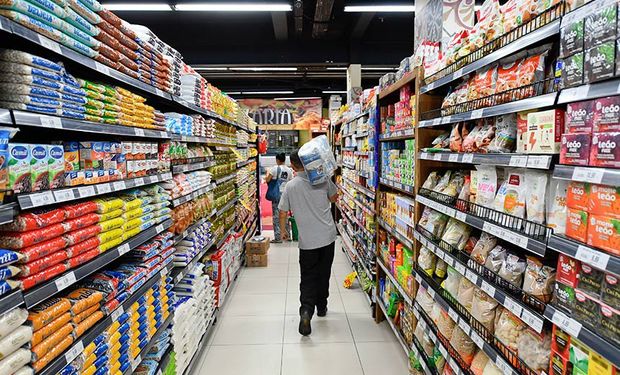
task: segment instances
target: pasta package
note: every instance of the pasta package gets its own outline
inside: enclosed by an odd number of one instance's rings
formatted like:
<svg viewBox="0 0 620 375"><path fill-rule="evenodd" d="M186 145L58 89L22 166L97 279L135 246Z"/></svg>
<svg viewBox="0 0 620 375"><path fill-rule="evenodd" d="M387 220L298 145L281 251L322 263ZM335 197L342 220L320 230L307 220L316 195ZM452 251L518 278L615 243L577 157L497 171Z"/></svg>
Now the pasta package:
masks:
<svg viewBox="0 0 620 375"><path fill-rule="evenodd" d="M37 330L33 334L31 344L32 346L36 346L46 338L51 335L65 325L71 321L71 313L67 312L57 318L50 323Z"/></svg>
<svg viewBox="0 0 620 375"><path fill-rule="evenodd" d="M65 298L51 298L30 309L30 313L28 317L29 322L35 331L40 329L65 313L71 309L71 302Z"/></svg>
<svg viewBox="0 0 620 375"><path fill-rule="evenodd" d="M83 334L89 329L96 323L100 320L103 319L104 315L102 311L96 311L96 312L85 319L75 327L75 331L74 331L77 337L79 337Z"/></svg>
<svg viewBox="0 0 620 375"><path fill-rule="evenodd" d="M20 308L15 308L1 315L0 316L0 339L5 337L16 329L26 321L28 317L28 311L24 309Z"/></svg>
<svg viewBox="0 0 620 375"><path fill-rule="evenodd" d="M103 299L103 295L101 292L85 288L81 288L74 291L67 296L72 305L71 308L71 312L76 315L84 311L90 307L95 305L99 305Z"/></svg>
<svg viewBox="0 0 620 375"><path fill-rule="evenodd" d="M73 329L73 324L67 323L61 327L56 331L50 335L41 342L32 348L33 358L35 361L44 356L49 350L57 345L67 336L71 336Z"/></svg>
<svg viewBox="0 0 620 375"><path fill-rule="evenodd" d="M517 346L520 335L522 334L527 327L519 318L506 309L502 309L495 327L495 335L511 352L516 353L518 348ZM509 358L510 358L509 353L502 353Z"/></svg>
<svg viewBox="0 0 620 375"><path fill-rule="evenodd" d="M5 337L0 340L0 360L7 358L10 354L18 350L22 346L30 342L32 337L32 328L28 326L20 326Z"/></svg>
<svg viewBox="0 0 620 375"><path fill-rule="evenodd" d="M74 340L73 336L71 335L65 337L63 340L48 351L46 353L43 357L32 363L32 366L35 371L38 372L46 366L55 358L63 352L70 347Z"/></svg>

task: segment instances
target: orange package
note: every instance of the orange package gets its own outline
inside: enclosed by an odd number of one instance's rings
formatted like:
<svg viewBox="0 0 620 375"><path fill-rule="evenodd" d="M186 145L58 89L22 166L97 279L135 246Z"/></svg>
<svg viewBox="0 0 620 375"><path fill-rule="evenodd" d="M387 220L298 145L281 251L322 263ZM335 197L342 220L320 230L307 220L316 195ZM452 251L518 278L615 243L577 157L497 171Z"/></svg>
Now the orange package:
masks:
<svg viewBox="0 0 620 375"><path fill-rule="evenodd" d="M85 288L81 288L74 291L67 296L72 305L71 308L71 312L76 315L86 310L92 306L96 305L98 306L103 299L103 295L101 292L94 290Z"/></svg>
<svg viewBox="0 0 620 375"><path fill-rule="evenodd" d="M45 301L31 309L29 314L28 319L34 331L37 331L52 322L59 317L70 310L71 304L69 300L65 298L52 298L46 301Z"/></svg>
<svg viewBox="0 0 620 375"><path fill-rule="evenodd" d="M495 92L499 94L500 93L519 87L517 74L521 60L517 60L513 62L508 62L500 65L497 69L497 76ZM498 103L504 102L510 100L510 92L498 98Z"/></svg>
<svg viewBox="0 0 620 375"><path fill-rule="evenodd" d="M587 236L587 241L588 245L605 250L615 255L620 255L620 220L609 216L599 215L590 215Z"/></svg>
<svg viewBox="0 0 620 375"><path fill-rule="evenodd" d="M592 185L588 201L588 211L590 214L601 215L605 215L613 217L620 218L620 188L602 185Z"/></svg>
<svg viewBox="0 0 620 375"><path fill-rule="evenodd" d="M31 349L33 356L33 360L36 360L43 358L47 352L58 344L66 337L71 335L73 331L73 324L67 323L58 330L38 344Z"/></svg>
<svg viewBox="0 0 620 375"><path fill-rule="evenodd" d="M546 53L545 54L537 55L526 58L521 63L517 72L517 77L518 87L524 87L543 80L544 78L545 59ZM537 94L534 86L529 88L520 90L515 94L517 99L533 96Z"/></svg>
<svg viewBox="0 0 620 375"><path fill-rule="evenodd" d="M43 340L57 331L62 327L71 321L71 315L68 311L59 317L55 319L50 323L44 326L38 330L34 332L32 337L31 344L33 346L35 346L42 342Z"/></svg>
<svg viewBox="0 0 620 375"><path fill-rule="evenodd" d="M575 182L573 181L568 184L566 199L566 206L573 209L582 210L589 211L589 203L591 187L589 183Z"/></svg>
<svg viewBox="0 0 620 375"><path fill-rule="evenodd" d="M575 209L569 208L567 213L566 230L566 235L569 237L582 242L586 242L587 231L588 223L588 214L586 211Z"/></svg>
<svg viewBox="0 0 620 375"><path fill-rule="evenodd" d="M494 65L486 69L478 70L471 80L468 89L468 101L486 97L495 94L496 83L497 79L497 65ZM483 105L491 105L487 103L483 103Z"/></svg>
<svg viewBox="0 0 620 375"><path fill-rule="evenodd" d="M59 343L52 348L41 358L33 363L32 366L35 372L38 372L50 363L54 359L71 346L74 340L73 336L68 335Z"/></svg>
<svg viewBox="0 0 620 375"><path fill-rule="evenodd" d="M73 321L75 324L79 324L82 322L91 315L95 313L100 307L99 305L95 305L88 308L82 312L78 314L73 317Z"/></svg>
<svg viewBox="0 0 620 375"><path fill-rule="evenodd" d="M79 324L75 327L75 333L76 337L80 337L83 334L89 329L96 323L100 320L103 319L104 315L102 311L96 311L96 312L85 319Z"/></svg>

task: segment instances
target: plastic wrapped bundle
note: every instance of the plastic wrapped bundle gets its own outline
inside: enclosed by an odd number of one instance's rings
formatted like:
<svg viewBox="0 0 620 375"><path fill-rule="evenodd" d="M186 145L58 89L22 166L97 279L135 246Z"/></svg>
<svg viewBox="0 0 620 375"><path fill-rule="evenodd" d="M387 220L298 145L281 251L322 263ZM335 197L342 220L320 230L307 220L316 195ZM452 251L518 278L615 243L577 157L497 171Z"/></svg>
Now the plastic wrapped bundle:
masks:
<svg viewBox="0 0 620 375"><path fill-rule="evenodd" d="M333 174L336 168L336 162L326 136L323 135L313 139L302 146L299 150L299 156L310 181L312 185L315 185L326 182Z"/></svg>

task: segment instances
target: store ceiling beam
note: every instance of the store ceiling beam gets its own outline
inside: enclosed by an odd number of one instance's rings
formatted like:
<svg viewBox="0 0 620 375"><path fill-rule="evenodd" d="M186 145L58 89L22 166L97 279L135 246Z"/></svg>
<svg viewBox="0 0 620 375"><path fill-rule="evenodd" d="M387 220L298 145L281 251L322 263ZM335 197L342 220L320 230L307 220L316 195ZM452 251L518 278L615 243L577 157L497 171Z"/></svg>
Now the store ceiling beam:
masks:
<svg viewBox="0 0 620 375"><path fill-rule="evenodd" d="M321 39L326 35L329 30L330 22L332 14L334 4L334 0L317 0L316 4L313 27L312 36L315 39Z"/></svg>
<svg viewBox="0 0 620 375"><path fill-rule="evenodd" d="M352 39L357 39L355 40L361 39L364 35L370 24L375 15L374 11L367 13L361 13L357 20L352 33Z"/></svg>
<svg viewBox="0 0 620 375"><path fill-rule="evenodd" d="M271 13L274 32L275 38L279 41L284 41L288 39L288 22L287 18L286 13L280 12L273 12Z"/></svg>
<svg viewBox="0 0 620 375"><path fill-rule="evenodd" d="M295 34L300 37L303 31L303 1L301 0L295 0L293 8L294 20Z"/></svg>

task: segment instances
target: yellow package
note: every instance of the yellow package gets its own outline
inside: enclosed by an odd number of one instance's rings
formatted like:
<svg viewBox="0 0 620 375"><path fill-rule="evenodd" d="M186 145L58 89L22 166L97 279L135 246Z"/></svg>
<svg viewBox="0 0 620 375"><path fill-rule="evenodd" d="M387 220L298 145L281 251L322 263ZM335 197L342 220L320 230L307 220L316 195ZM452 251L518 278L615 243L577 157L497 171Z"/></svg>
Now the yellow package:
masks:
<svg viewBox="0 0 620 375"><path fill-rule="evenodd" d="M155 301L155 298L154 298L152 293L151 293L147 295L146 301L147 305L153 305Z"/></svg>
<svg viewBox="0 0 620 375"><path fill-rule="evenodd" d="M119 342L121 335L119 331L115 332L109 337L108 342L108 346L111 347L112 347L118 343L120 343Z"/></svg>
<svg viewBox="0 0 620 375"><path fill-rule="evenodd" d="M119 209L123 209L124 205L124 201L122 199L113 197L105 197L103 198L95 199L94 201L98 207L96 212L100 214L107 213Z"/></svg>
<svg viewBox="0 0 620 375"><path fill-rule="evenodd" d="M135 236L141 232L141 227L140 227L130 230L123 233L123 240L126 240Z"/></svg>
<svg viewBox="0 0 620 375"><path fill-rule="evenodd" d="M136 218L129 220L123 224L123 228L124 232L130 231L135 229L141 226L143 222L141 217L137 217L139 218Z"/></svg>
<svg viewBox="0 0 620 375"><path fill-rule="evenodd" d="M122 216L124 212L122 209L115 209L117 210L113 210L106 213L100 214L100 220L98 221L102 222L116 218Z"/></svg>
<svg viewBox="0 0 620 375"><path fill-rule="evenodd" d="M102 252L104 252L119 245L123 242L123 239L117 237L117 238L102 244L99 246L99 250ZM119 231L122 231L122 229L119 229Z"/></svg>
<svg viewBox="0 0 620 375"><path fill-rule="evenodd" d="M138 208L128 211L126 211L123 215L123 219L124 217L125 221L129 221L136 218L140 217L144 213L144 209L142 207L138 207Z"/></svg>
<svg viewBox="0 0 620 375"><path fill-rule="evenodd" d="M98 235L98 238L101 244L104 244L112 240L113 240L117 239L123 235L123 230L119 228L120 229L115 229L108 231L103 232Z"/></svg>
<svg viewBox="0 0 620 375"><path fill-rule="evenodd" d="M91 375L95 373L97 369L94 365L92 365L90 366L84 370L83 370L81 374L84 375Z"/></svg>
<svg viewBox="0 0 620 375"><path fill-rule="evenodd" d="M96 346L94 342L92 342L84 348L82 354L86 357L90 356L94 351L96 348Z"/></svg>
<svg viewBox="0 0 620 375"><path fill-rule="evenodd" d="M113 353L117 353L120 351L121 347L121 343L117 341L117 342L112 345L113 344L108 344L109 346L108 352Z"/></svg>
<svg viewBox="0 0 620 375"><path fill-rule="evenodd" d="M125 202L125 212L128 212L140 207L144 204L143 203L142 199L133 199Z"/></svg>
<svg viewBox="0 0 620 375"><path fill-rule="evenodd" d="M111 364L118 361L120 358L121 354L118 350L114 351L112 350L108 350L108 352L110 356L109 363L111 363Z"/></svg>
<svg viewBox="0 0 620 375"><path fill-rule="evenodd" d="M116 361L113 365L108 368L109 373L115 373L119 370L121 365L120 362Z"/></svg>
<svg viewBox="0 0 620 375"><path fill-rule="evenodd" d="M103 233L114 229L121 228L124 223L124 221L122 217L119 217L100 222L99 225L101 228Z"/></svg>
<svg viewBox="0 0 620 375"><path fill-rule="evenodd" d="M87 368L94 364L94 363L97 358L97 356L93 353L91 353L86 359L83 364L82 368Z"/></svg>

